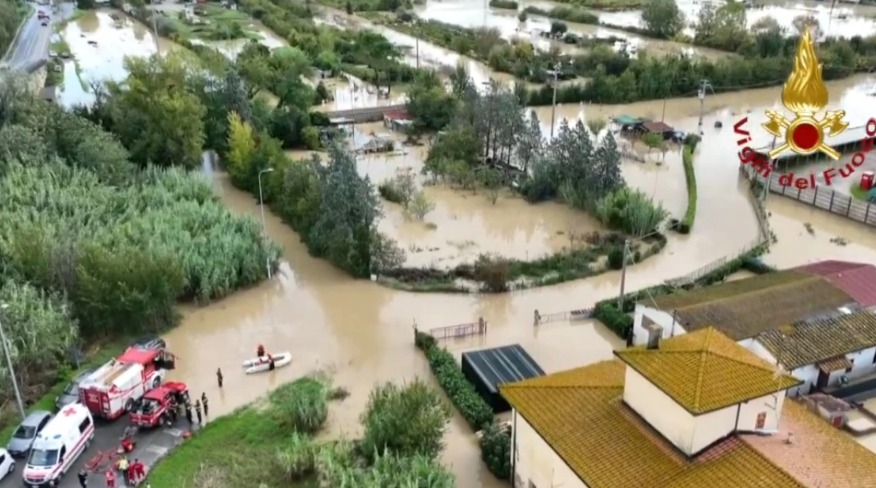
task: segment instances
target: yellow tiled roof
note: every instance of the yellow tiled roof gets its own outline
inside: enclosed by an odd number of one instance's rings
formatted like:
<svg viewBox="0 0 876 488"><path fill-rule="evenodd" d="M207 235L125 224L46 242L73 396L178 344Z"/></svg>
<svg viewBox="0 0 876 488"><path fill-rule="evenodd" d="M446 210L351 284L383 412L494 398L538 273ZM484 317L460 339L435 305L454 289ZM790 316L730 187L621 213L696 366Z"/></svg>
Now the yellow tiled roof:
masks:
<svg viewBox="0 0 876 488"><path fill-rule="evenodd" d="M741 439L810 488L831 488L872 487L876 486L876 455L857 442L847 433L833 427L826 421L793 399L787 399L784 405L779 427L781 432L772 436L742 435ZM793 433L793 442L787 443L788 433Z"/></svg>
<svg viewBox="0 0 876 488"><path fill-rule="evenodd" d="M701 488L705 486L743 488L804 488L801 484L771 463L750 446L734 438L726 440L692 460L688 459L622 402L625 364L613 359L564 372L500 386L501 393L515 409L590 488Z"/></svg>
<svg viewBox="0 0 876 488"><path fill-rule="evenodd" d="M707 328L661 341L659 349L649 349L637 347L615 352L617 356L694 415L702 414L799 385L801 381L788 374L777 375L775 367L755 355L713 328Z"/></svg>

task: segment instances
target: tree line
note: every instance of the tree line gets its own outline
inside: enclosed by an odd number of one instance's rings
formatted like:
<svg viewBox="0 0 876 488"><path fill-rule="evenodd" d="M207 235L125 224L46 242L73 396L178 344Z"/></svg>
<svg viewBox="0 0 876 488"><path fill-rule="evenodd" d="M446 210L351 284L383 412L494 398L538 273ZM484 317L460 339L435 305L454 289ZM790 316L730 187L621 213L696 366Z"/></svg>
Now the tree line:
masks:
<svg viewBox="0 0 876 488"><path fill-rule="evenodd" d="M708 78L716 89L731 91L749 87L779 84L785 80L792 67L797 40L771 19L758 22L753 29L746 29L745 11L731 6L716 9L707 6L702 9L695 43L734 51L740 55L715 60L684 55L651 56L645 50L633 58L624 51L616 51L611 45L615 39L587 39L582 41L588 49L585 54L565 55L555 48L547 52L537 52L530 42L505 40L497 29L465 28L433 20L404 22L399 19L389 24L392 28L427 40L443 47L484 62L497 71L511 74L523 80L545 84L541 88L526 90L524 103L531 106L548 105L553 101L552 70L559 66L559 78L566 79L582 77L589 81L560 85L557 90L557 103L624 103L668 97L689 96L698 90L699 79ZM829 38L819 45L819 55L824 65L825 80L841 79L857 72L867 72L876 69L876 37L854 37L850 39Z"/></svg>
<svg viewBox="0 0 876 488"><path fill-rule="evenodd" d="M30 11L29 4L19 0L0 0L0 53L5 54L10 47L19 28L22 22Z"/></svg>
<svg viewBox="0 0 876 488"><path fill-rule="evenodd" d="M280 253L278 247L262 238L260 226L254 219L233 216L216 200L209 180L187 170L191 150L187 144L176 152L163 150L147 132L142 142L124 144L126 125L118 138L81 115L81 110L66 110L33 98L25 80L11 77L0 88L0 189L4 196L0 204L0 301L9 304L2 317L10 347L10 357L28 401L38 396L54 383L72 351L96 341L146 331L155 332L176 322L174 306L178 300L209 301L264 279L267 265L275 266ZM0 389L0 404L9 405L10 388Z"/></svg>

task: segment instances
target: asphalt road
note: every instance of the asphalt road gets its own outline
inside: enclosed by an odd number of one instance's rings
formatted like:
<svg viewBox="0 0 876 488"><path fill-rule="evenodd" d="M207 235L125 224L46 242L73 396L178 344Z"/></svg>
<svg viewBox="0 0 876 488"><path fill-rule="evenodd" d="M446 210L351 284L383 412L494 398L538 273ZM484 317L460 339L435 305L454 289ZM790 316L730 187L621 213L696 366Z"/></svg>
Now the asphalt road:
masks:
<svg viewBox="0 0 876 488"><path fill-rule="evenodd" d="M52 36L55 24L73 14L73 3L63 3L58 8L57 12L52 11L52 6L33 5L34 9L33 14L25 20L7 56L3 60L11 70L21 70L39 61L47 59ZM50 23L46 26L42 26L37 14L38 10L46 11L50 16Z"/></svg>
<svg viewBox="0 0 876 488"><path fill-rule="evenodd" d="M181 419L171 428L163 428L140 431L135 438L137 442L136 448L129 456L130 462L137 458L147 465L147 472L155 462L166 454L174 447L183 441L183 432L190 429L185 419ZM111 423L96 422L97 426L95 437L91 445L74 464L60 484L60 488L79 488L77 473L83 468L86 463L105 452L114 452L119 446L121 437L129 422L126 416ZM15 472L9 475L0 482L0 488L21 488L26 486L23 482L22 475L24 460L16 460L16 467ZM102 473L89 473L89 488L103 488L105 484L105 479ZM117 488L124 486L119 478L116 484Z"/></svg>

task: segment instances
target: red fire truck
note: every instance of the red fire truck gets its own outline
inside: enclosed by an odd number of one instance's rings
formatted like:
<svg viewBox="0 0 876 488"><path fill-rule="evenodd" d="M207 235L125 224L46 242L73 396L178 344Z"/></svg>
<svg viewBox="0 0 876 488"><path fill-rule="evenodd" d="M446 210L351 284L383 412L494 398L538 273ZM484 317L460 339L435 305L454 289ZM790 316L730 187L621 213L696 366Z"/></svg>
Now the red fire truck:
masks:
<svg viewBox="0 0 876 488"><path fill-rule="evenodd" d="M156 427L164 423L171 424L174 417L171 411L189 400L189 395L186 383L171 381L149 391L136 403L130 414L131 423L137 427L146 428Z"/></svg>
<svg viewBox="0 0 876 488"><path fill-rule="evenodd" d="M169 369L174 369L175 357L162 347L152 348L135 345L130 347L120 356L108 362L82 380L79 386L80 401L89 408L93 415L109 419L115 419L132 409L134 405L147 391L160 385Z"/></svg>

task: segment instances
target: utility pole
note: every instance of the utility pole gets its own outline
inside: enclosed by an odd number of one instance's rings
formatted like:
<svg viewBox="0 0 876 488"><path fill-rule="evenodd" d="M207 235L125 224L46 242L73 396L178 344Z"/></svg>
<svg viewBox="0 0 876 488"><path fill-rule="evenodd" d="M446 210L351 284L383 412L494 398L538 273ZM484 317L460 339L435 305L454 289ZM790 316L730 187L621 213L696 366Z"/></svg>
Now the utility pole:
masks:
<svg viewBox="0 0 876 488"><path fill-rule="evenodd" d="M152 18L152 22L153 34L155 42L156 48L156 53L160 56L161 52L160 47L159 37L157 27L157 11L156 7L155 0L151 0L152 12L151 16Z"/></svg>
<svg viewBox="0 0 876 488"><path fill-rule="evenodd" d="M7 362L7 366L9 370L10 377L13 387L19 409L22 419L25 419L26 415L16 376L14 370L9 349L4 330L0 322L0 339ZM8 308L8 304L4 303L0 305L0 315L2 311Z"/></svg>
<svg viewBox="0 0 876 488"><path fill-rule="evenodd" d="M667 98L668 97L664 96L662 109L661 122L665 122L665 115L667 102Z"/></svg>
<svg viewBox="0 0 876 488"><path fill-rule="evenodd" d="M555 118L556 99L557 95L558 75L560 67L560 63L554 64L554 69L553 76L554 74L553 93L552 102L551 121L550 138L552 139L554 134Z"/></svg>
<svg viewBox="0 0 876 488"><path fill-rule="evenodd" d="M262 227L262 232L264 241L267 242L266 220L265 219L263 195L261 178L264 173L269 173L275 170L271 167L259 171L257 178L258 179L259 193L259 204L261 213ZM272 279L272 272L269 256L266 262L266 266L268 279Z"/></svg>
<svg viewBox="0 0 876 488"><path fill-rule="evenodd" d="M710 82L708 79L702 79L701 82L701 86L698 94L700 102L700 112L698 126L700 135L704 134L703 133L703 125L704 105L704 101L706 93L706 88L712 89L714 94L714 91Z"/></svg>
<svg viewBox="0 0 876 488"><path fill-rule="evenodd" d="M416 48L416 69L420 69L419 47L419 32L416 38L416 44L415 42Z"/></svg>
<svg viewBox="0 0 876 488"><path fill-rule="evenodd" d="M631 242L630 239L626 239L624 243L623 256L623 261L621 273L620 292L618 299L618 309L622 314L624 304L625 280L630 249Z"/></svg>

